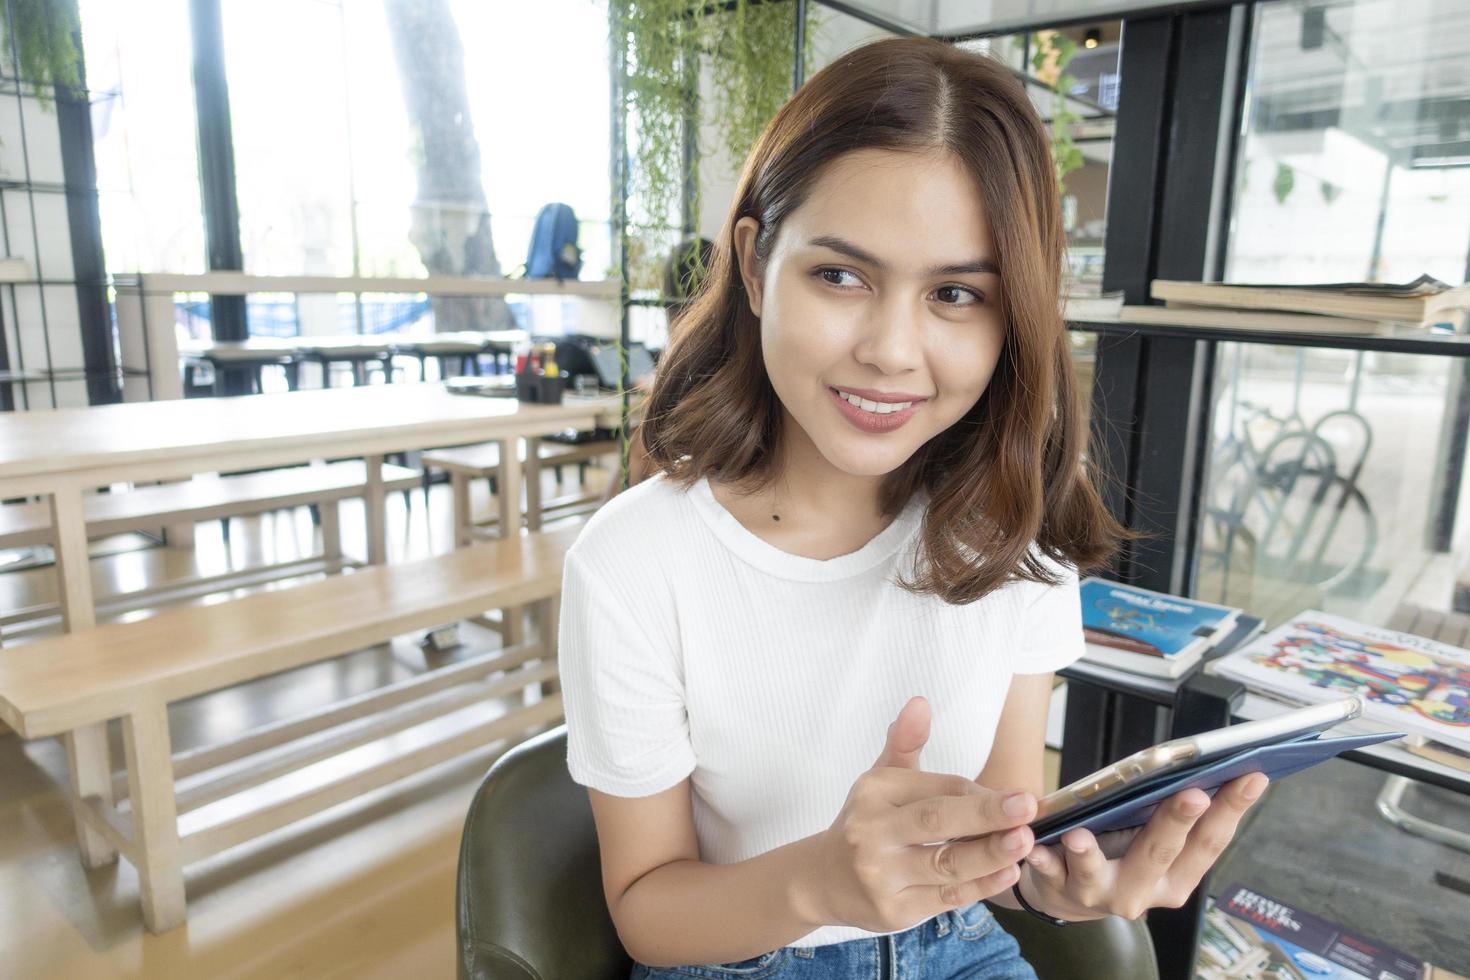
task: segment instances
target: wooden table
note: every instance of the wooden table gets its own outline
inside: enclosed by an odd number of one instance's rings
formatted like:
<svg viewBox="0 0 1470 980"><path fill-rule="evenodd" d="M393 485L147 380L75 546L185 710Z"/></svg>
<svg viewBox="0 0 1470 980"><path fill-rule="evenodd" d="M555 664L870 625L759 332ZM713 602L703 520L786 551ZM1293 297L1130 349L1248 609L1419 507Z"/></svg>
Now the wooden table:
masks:
<svg viewBox="0 0 1470 980"><path fill-rule="evenodd" d="M500 494L502 528L519 526L520 461L515 439L542 436L571 428L620 425L619 396L566 397L561 405L524 404L514 399L451 394L440 385L385 385L202 399L139 402L0 415L0 499L30 495L49 495L63 618L68 632L88 628L95 623L82 494L113 482L141 482L188 478L196 473L300 464L315 459L362 455L368 464L366 503L369 562L383 563L386 553L384 491L380 469L384 454L498 439L509 470Z"/></svg>

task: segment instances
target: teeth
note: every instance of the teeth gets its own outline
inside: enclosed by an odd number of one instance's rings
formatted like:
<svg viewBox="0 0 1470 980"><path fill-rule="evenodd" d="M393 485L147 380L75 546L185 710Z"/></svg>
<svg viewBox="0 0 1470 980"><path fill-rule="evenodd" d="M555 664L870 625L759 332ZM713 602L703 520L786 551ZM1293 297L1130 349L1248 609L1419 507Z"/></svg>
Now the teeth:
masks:
<svg viewBox="0 0 1470 980"><path fill-rule="evenodd" d="M857 396L838 390L838 394L845 400L865 411L877 414L887 414L906 409L911 406L912 402L892 403L883 403L861 398Z"/></svg>

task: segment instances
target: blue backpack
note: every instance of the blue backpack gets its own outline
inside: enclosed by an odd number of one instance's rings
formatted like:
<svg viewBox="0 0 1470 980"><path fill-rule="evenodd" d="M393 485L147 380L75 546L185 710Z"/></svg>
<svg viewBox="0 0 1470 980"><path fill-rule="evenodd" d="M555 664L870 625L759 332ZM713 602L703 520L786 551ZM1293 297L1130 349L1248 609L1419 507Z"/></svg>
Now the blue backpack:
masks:
<svg viewBox="0 0 1470 980"><path fill-rule="evenodd" d="M582 265L582 253L577 244L578 234L578 221L571 207L563 203L552 203L544 206L537 215L531 239L524 277L529 278L577 279Z"/></svg>

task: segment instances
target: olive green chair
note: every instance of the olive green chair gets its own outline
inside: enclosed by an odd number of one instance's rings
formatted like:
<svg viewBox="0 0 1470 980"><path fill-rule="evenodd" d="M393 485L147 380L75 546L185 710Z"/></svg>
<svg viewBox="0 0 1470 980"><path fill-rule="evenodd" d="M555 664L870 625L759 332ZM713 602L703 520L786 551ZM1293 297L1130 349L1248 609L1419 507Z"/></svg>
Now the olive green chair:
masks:
<svg viewBox="0 0 1470 980"><path fill-rule="evenodd" d="M462 837L457 878L457 933L460 980L627 980L632 966L606 908L595 825L585 788L573 782L566 768L566 727L564 723L525 739L496 761L473 798ZM995 908L996 918L1019 941L1023 954L1043 980L1114 978L1157 980L1158 971L1146 924L1117 917L1059 928L1011 910Z"/></svg>

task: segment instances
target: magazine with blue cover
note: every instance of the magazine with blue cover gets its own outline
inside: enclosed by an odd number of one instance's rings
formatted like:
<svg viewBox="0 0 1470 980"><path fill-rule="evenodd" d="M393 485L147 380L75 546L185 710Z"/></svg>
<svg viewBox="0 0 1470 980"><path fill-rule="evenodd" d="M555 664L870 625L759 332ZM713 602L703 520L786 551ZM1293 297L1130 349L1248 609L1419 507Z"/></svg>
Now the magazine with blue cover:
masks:
<svg viewBox="0 0 1470 980"><path fill-rule="evenodd" d="M1090 642L1153 656L1171 658L1187 655L1206 647L1213 638L1229 628L1239 611L1235 608L1124 585L1094 576L1081 580L1080 589L1084 632Z"/></svg>
<svg viewBox="0 0 1470 980"><path fill-rule="evenodd" d="M1331 980L1466 980L1459 974L1341 926L1297 906L1290 905L1234 883L1209 902L1198 943L1194 974L1195 980L1277 980L1281 978Z"/></svg>

